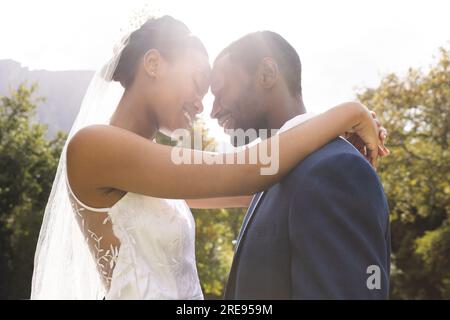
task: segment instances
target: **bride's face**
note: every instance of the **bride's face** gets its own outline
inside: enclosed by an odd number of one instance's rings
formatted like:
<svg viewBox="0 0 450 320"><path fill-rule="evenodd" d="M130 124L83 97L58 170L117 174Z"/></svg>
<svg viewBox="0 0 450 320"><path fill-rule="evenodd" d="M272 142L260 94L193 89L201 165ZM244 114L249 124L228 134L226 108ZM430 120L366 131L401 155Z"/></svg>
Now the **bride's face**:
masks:
<svg viewBox="0 0 450 320"><path fill-rule="evenodd" d="M199 51L189 49L185 53L174 59L169 61L160 56L154 81L155 89L152 103L154 108L153 112L159 125L159 130L164 133L169 134L177 129L183 128L190 129L195 116L203 111L203 106L202 101L209 88L210 68L208 57Z"/></svg>

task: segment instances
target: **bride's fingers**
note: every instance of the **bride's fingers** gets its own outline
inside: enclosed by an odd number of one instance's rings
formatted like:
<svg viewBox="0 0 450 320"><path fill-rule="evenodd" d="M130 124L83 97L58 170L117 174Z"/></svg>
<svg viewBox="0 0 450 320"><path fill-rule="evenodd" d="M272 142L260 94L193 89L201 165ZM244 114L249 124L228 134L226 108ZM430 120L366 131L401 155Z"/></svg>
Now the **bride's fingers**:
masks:
<svg viewBox="0 0 450 320"><path fill-rule="evenodd" d="M381 122L376 118L373 119L376 124L376 126L378 130L381 130L382 126Z"/></svg>
<svg viewBox="0 0 450 320"><path fill-rule="evenodd" d="M384 146L387 136L386 131L384 130L380 130L379 133L379 137L380 141Z"/></svg>
<svg viewBox="0 0 450 320"><path fill-rule="evenodd" d="M383 127L381 127L379 134L379 136L381 144L379 147L382 152L381 151L381 156L383 157L389 155L390 153L389 149L385 147L386 140L388 135L387 134L387 130Z"/></svg>
<svg viewBox="0 0 450 320"><path fill-rule="evenodd" d="M363 156L367 158L367 154L364 141L356 134L354 133L352 134L351 134L347 137L347 141L353 145Z"/></svg>
<svg viewBox="0 0 450 320"><path fill-rule="evenodd" d="M378 147L375 147L377 148L367 146L367 153L368 159L371 164L374 168L376 170L378 155L379 157Z"/></svg>
<svg viewBox="0 0 450 320"><path fill-rule="evenodd" d="M379 131L378 131L376 137L375 141L370 141L369 139L369 142L366 147L367 147L367 154L370 160L370 162L376 171L376 169L378 159L378 157L382 157L382 153L379 152L379 146L384 146L384 142L383 141L380 137ZM376 118L372 119L374 120L376 126L375 126L377 130L380 130L381 126ZM370 112L372 113L372 117L374 117L374 113Z"/></svg>
<svg viewBox="0 0 450 320"><path fill-rule="evenodd" d="M380 144L377 146L378 154L377 156L382 158L390 154L390 150L385 147L383 142L381 140L381 144ZM369 149L362 143L360 144L359 145L357 141L356 143L352 143L361 153L362 154L370 161L370 159L369 155L367 151Z"/></svg>
<svg viewBox="0 0 450 320"><path fill-rule="evenodd" d="M386 135L387 137L387 130L384 126L380 125L382 124L376 121L378 120L374 120L377 124L377 128L380 134L381 133L382 133Z"/></svg>
<svg viewBox="0 0 450 320"><path fill-rule="evenodd" d="M390 150L388 148L384 146L384 144L380 146L379 147L379 148L382 152L381 156L383 157L388 155L390 154Z"/></svg>
<svg viewBox="0 0 450 320"><path fill-rule="evenodd" d="M382 146L378 146L378 152L380 157L384 157L390 154L390 152L386 147Z"/></svg>
<svg viewBox="0 0 450 320"><path fill-rule="evenodd" d="M370 111L370 112L372 115L374 121L378 130L379 130L379 136L382 141L384 141L387 136L387 131L382 125L380 121L376 118L376 114L374 111Z"/></svg>

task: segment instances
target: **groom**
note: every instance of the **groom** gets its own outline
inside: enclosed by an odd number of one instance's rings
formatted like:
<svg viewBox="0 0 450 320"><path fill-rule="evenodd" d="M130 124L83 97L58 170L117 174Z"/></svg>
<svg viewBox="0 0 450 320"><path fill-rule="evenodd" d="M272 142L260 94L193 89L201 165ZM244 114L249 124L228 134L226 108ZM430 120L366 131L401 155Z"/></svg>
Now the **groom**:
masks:
<svg viewBox="0 0 450 320"><path fill-rule="evenodd" d="M390 258L390 239L388 206L379 178L365 158L348 141L338 137L303 161L279 183L264 191L255 195L245 217L236 245L235 254L224 299L387 299L389 290ZM307 113L302 100L300 59L296 51L286 40L276 33L265 31L249 34L235 41L222 51L216 59L213 67L211 88L215 98L211 117L218 119L219 124L227 129L278 129L285 130L308 119L311 115Z"/></svg>

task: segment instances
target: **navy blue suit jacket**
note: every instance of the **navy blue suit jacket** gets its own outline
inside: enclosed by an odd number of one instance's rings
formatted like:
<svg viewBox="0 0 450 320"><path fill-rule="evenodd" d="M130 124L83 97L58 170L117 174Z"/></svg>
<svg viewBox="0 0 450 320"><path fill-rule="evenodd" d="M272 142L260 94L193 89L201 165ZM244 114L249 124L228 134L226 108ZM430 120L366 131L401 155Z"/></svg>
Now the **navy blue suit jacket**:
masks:
<svg viewBox="0 0 450 320"><path fill-rule="evenodd" d="M262 193L255 196L244 219L226 289L225 299L388 299L390 267L390 237L388 205L380 180L371 166L354 147L341 138L337 138L305 159L287 176L279 183ZM373 275L379 279L379 287L368 286L368 282L374 285L374 278L368 279ZM377 266L379 272L368 270L369 266Z"/></svg>

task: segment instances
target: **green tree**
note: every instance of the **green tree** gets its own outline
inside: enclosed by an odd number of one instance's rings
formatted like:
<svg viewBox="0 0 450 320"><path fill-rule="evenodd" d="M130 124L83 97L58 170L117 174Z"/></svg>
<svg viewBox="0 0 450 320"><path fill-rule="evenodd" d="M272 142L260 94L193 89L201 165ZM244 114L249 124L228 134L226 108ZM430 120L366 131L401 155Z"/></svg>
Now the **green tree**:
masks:
<svg viewBox="0 0 450 320"><path fill-rule="evenodd" d="M234 253L234 246L232 241L236 239L241 225L245 210L237 208L231 209L216 209L212 210L198 209L193 210L196 222L196 257L199 276L206 299L222 299L224 292Z"/></svg>
<svg viewBox="0 0 450 320"><path fill-rule="evenodd" d="M48 141L44 138L47 128L46 126L33 123L33 118L37 103L42 102L42 98L32 98L36 90L36 84L29 87L23 84L8 96L0 97L0 298L8 299L29 298L35 248L43 215L57 167L59 157L66 137L63 133L59 132L54 140Z"/></svg>
<svg viewBox="0 0 450 320"><path fill-rule="evenodd" d="M391 214L392 258L391 298L398 299L450 299L450 219L448 214L450 207L450 170L449 136L450 132L450 67L449 50L442 48L437 62L426 71L410 69L404 79L392 73L383 78L378 88L365 90L357 95L361 101L375 111L389 133L388 146L391 150L391 155L381 161L379 168L380 175L388 197Z"/></svg>

